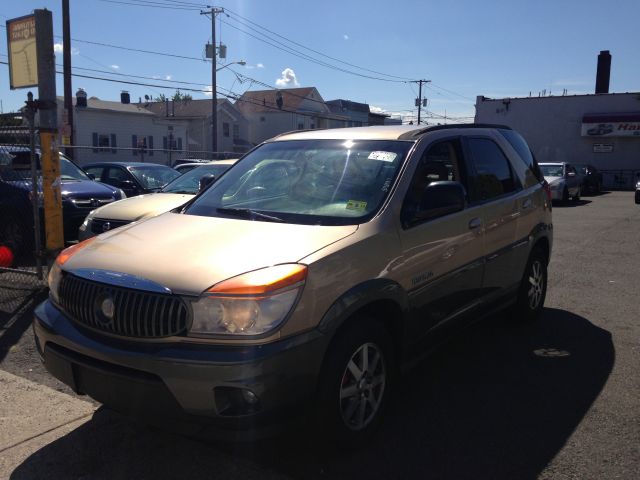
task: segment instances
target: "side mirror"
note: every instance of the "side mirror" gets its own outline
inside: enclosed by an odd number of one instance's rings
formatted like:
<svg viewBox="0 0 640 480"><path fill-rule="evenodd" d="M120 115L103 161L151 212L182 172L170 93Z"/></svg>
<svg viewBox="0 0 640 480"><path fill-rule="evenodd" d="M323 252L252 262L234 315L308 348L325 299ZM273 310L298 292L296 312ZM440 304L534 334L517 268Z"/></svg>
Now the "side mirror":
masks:
<svg viewBox="0 0 640 480"><path fill-rule="evenodd" d="M87 173L87 175L91 180L95 180L96 178L94 174L92 173Z"/></svg>
<svg viewBox="0 0 640 480"><path fill-rule="evenodd" d="M404 220L405 226L410 226L421 222L427 220L439 217L460 211L465 208L466 200L466 192L464 187L461 183L453 181L437 181L429 184L424 190L419 203L413 213L407 212L408 216Z"/></svg>
<svg viewBox="0 0 640 480"><path fill-rule="evenodd" d="M212 184L216 181L216 176L212 174L205 174L200 178L199 183L199 192L201 192L206 189Z"/></svg>
<svg viewBox="0 0 640 480"><path fill-rule="evenodd" d="M576 175L576 173L574 172L568 172L567 175L567 177L575 177Z"/></svg>
<svg viewBox="0 0 640 480"><path fill-rule="evenodd" d="M135 183L131 180L123 180L120 182L120 186L123 187L130 188L134 188L136 187Z"/></svg>

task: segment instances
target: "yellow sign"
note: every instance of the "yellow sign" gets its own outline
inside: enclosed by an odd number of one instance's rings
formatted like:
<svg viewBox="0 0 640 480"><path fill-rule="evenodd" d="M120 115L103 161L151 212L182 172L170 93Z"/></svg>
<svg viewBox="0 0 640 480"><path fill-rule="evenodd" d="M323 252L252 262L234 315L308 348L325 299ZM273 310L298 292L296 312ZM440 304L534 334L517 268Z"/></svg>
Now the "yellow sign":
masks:
<svg viewBox="0 0 640 480"><path fill-rule="evenodd" d="M36 46L36 23L34 14L7 21L7 40L9 55L10 85L10 89L33 87L38 85L37 51Z"/></svg>

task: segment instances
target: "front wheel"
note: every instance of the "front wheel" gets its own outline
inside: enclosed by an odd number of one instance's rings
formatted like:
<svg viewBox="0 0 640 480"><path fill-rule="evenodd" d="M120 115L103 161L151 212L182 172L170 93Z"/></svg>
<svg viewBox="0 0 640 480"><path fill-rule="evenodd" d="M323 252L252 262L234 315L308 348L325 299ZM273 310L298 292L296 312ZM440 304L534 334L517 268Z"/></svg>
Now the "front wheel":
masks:
<svg viewBox="0 0 640 480"><path fill-rule="evenodd" d="M375 432L381 421L382 414L388 399L393 376L392 346L388 334L380 322L369 318L358 318L338 333L327 353L320 381L317 407L319 426L330 438L341 446L349 448L357 448L366 443Z"/></svg>
<svg viewBox="0 0 640 480"><path fill-rule="evenodd" d="M517 315L521 320L526 321L534 320L539 316L544 304L546 296L547 282L547 258L541 249L537 247L531 252L519 289L518 297L515 309Z"/></svg>

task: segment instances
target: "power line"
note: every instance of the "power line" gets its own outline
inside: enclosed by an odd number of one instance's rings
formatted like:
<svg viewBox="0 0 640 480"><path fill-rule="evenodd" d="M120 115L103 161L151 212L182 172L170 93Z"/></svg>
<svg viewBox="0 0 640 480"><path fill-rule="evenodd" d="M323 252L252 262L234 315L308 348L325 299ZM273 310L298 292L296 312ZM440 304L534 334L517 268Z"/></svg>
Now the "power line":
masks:
<svg viewBox="0 0 640 480"><path fill-rule="evenodd" d="M319 51L306 46L299 43L275 32L234 12L228 8L225 10L229 12L234 16L239 18L265 31L299 47L317 54L329 59L358 69L385 76L407 81L412 79L404 77L393 75L359 66L354 64L325 54ZM233 19L237 22L257 32L257 30L237 19Z"/></svg>
<svg viewBox="0 0 640 480"><path fill-rule="evenodd" d="M98 0L105 3L119 4L124 5L143 7L149 7L166 9L177 10L193 11L197 11L198 9L194 7L180 6L172 6L172 5L159 2L145 1L141 0L134 3L130 1L129 2L121 0Z"/></svg>
<svg viewBox="0 0 640 480"><path fill-rule="evenodd" d="M305 60L334 70L364 78L394 83L407 83L403 80L395 80L382 78L351 71L314 58L285 45L283 43L269 37L269 40L257 36L221 19L221 22L233 28L246 35L280 50Z"/></svg>

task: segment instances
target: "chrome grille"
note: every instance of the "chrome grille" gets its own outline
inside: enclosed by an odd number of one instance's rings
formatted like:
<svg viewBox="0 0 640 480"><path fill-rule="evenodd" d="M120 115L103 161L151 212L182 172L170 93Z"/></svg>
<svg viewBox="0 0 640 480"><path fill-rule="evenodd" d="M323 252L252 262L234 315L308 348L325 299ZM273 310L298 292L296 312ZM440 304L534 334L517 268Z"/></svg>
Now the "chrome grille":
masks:
<svg viewBox="0 0 640 480"><path fill-rule="evenodd" d="M74 198L70 200L76 207L83 208L96 208L113 202L116 200L113 198Z"/></svg>
<svg viewBox="0 0 640 480"><path fill-rule="evenodd" d="M113 229L126 225L130 223L129 221L112 220L95 218L91 222L91 230L93 233L100 234Z"/></svg>
<svg viewBox="0 0 640 480"><path fill-rule="evenodd" d="M130 289L89 281L67 273L61 281L59 293L61 307L68 313L73 320L91 328L128 337L159 338L183 334L186 330L189 318L187 306L179 297L168 294L162 294ZM110 298L113 302L112 317L107 316L104 312L104 301Z"/></svg>

